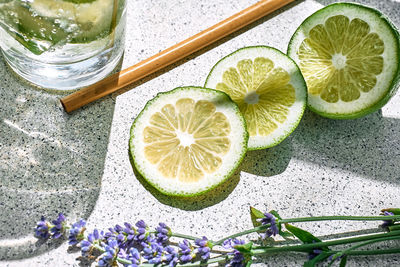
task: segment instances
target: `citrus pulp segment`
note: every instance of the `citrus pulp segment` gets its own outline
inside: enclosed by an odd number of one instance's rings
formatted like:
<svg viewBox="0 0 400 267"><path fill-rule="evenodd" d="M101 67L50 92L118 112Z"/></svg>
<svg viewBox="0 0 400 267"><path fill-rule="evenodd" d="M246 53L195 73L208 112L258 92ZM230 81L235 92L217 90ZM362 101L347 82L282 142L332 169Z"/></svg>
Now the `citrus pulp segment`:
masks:
<svg viewBox="0 0 400 267"><path fill-rule="evenodd" d="M341 119L356 118L374 112L383 106L397 90L400 74L399 66L400 52L399 33L389 20L377 10L357 4L347 3L337 3L328 6L318 11L309 17L301 24L292 37L288 47L288 54L299 66L307 83L308 91L308 104L311 110L325 117Z"/></svg>
<svg viewBox="0 0 400 267"><path fill-rule="evenodd" d="M205 87L213 88L227 93L238 106L245 118L249 135L248 149L251 150L268 148L276 145L286 138L297 126L304 112L307 94L305 82L297 66L293 61L280 51L270 47L264 46L254 46L240 49L225 57L218 62L212 69L206 80Z"/></svg>
<svg viewBox="0 0 400 267"><path fill-rule="evenodd" d="M160 191L168 195L191 196L200 194L213 188L228 178L234 171L240 163L246 152L248 137L244 120L236 104L224 93L215 90L196 87L180 87L168 92L160 93L153 99L149 101L133 123L130 134L130 152L137 170L147 181Z"/></svg>

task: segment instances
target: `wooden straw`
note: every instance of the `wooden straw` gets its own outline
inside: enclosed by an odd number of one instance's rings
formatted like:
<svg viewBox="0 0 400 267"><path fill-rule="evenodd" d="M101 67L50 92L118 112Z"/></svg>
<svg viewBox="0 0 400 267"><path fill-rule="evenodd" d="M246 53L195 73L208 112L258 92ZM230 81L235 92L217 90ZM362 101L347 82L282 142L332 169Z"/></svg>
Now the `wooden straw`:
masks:
<svg viewBox="0 0 400 267"><path fill-rule="evenodd" d="M70 112L96 100L145 77L201 49L230 34L288 4L295 0L262 0L232 16L201 32L139 63L112 75L92 85L75 92L61 99L65 111Z"/></svg>

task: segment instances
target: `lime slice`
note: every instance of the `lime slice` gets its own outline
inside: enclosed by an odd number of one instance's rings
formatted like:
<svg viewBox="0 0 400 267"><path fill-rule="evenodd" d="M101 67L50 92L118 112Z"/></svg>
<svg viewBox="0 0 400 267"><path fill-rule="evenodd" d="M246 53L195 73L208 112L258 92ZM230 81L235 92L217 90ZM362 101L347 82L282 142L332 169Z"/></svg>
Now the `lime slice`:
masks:
<svg viewBox="0 0 400 267"><path fill-rule="evenodd" d="M377 10L357 4L345 3L336 3L328 6L318 11L306 19L295 32L288 46L288 55L297 62L307 83L309 100L308 104L311 110L323 116L331 118L344 119L356 118L374 112L387 103L398 87L400 77L399 64L400 51L399 34L391 22Z"/></svg>
<svg viewBox="0 0 400 267"><path fill-rule="evenodd" d="M264 46L256 46L242 48L220 60L212 69L206 80L205 87L214 88L227 93L238 106L245 118L249 135L248 149L251 150L268 148L277 145L294 131L302 117L306 104L306 87L305 82L297 66L293 61L280 51L270 47Z"/></svg>
<svg viewBox="0 0 400 267"><path fill-rule="evenodd" d="M133 123L130 134L130 152L137 170L147 181L160 191L168 195L191 196L203 193L213 188L231 176L245 155L248 138L244 120L236 104L224 93L210 89L206 89L198 87L181 87L165 93L158 94L153 100L149 101Z"/></svg>

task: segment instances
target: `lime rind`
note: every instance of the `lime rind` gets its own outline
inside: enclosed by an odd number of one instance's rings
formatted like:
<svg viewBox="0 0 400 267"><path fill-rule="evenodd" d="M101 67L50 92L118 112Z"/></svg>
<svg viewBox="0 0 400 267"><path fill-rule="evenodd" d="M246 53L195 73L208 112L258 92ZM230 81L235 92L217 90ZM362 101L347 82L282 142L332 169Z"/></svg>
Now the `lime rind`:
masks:
<svg viewBox="0 0 400 267"><path fill-rule="evenodd" d="M267 46L248 46L240 49L226 56L220 60L214 65L206 79L205 87L211 88L215 88L218 83L222 81L222 75L225 70L231 67L236 68L237 62L243 59L249 59L253 60L258 57L265 57L271 59L274 63L274 67L281 67L289 73L290 77L290 83L295 89L295 102L289 109L289 113L285 122L278 124L278 128L269 135L267 136L249 136L248 150L257 150L269 148L277 145L289 136L297 127L300 122L306 108L307 96L307 89L305 81L296 63L286 55L277 49Z"/></svg>
<svg viewBox="0 0 400 267"><path fill-rule="evenodd" d="M246 130L246 123L236 104L232 101L228 95L222 92L207 88L191 86L179 87L167 92L158 93L157 96L148 102L139 114L132 125L130 132L129 149L136 169L147 182L159 191L166 195L186 197L191 197L203 194L213 189L231 177L244 158L247 150L248 134ZM174 103L178 99L188 97L194 100L208 100L214 103L219 111L223 112L230 120L232 127L234 127L229 136L232 145L230 150L227 154L223 156L223 164L217 171L196 182L188 183L181 182L177 179L163 178L155 166L149 163L143 156L144 146L142 131L150 117L156 110L160 110L164 105Z"/></svg>
<svg viewBox="0 0 400 267"><path fill-rule="evenodd" d="M324 101L318 96L308 94L308 108L312 111L324 117L335 119L353 119L361 117L376 111L385 105L397 91L400 84L400 37L399 32L395 25L383 14L379 11L373 8L355 3L334 3L319 10L308 17L303 22L294 33L288 45L287 53L296 63L300 62L297 52L302 41L313 27L319 24L324 24L327 18L337 15L345 15L351 20L355 18L360 18L369 24L370 28L370 32L377 32L384 42L385 48L383 55L384 61L384 68L381 74L377 75L378 82L370 92L362 94L360 98L347 104L340 100L336 103L329 103Z"/></svg>

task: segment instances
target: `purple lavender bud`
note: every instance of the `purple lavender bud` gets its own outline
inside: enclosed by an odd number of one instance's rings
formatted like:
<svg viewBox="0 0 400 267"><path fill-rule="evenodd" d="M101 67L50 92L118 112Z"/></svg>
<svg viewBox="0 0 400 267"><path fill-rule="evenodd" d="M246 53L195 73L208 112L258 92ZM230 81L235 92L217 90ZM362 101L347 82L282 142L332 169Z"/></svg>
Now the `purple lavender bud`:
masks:
<svg viewBox="0 0 400 267"><path fill-rule="evenodd" d="M269 228L267 228L266 232L262 234L260 234L263 239L265 239L265 238L277 235L279 232L278 226L276 224L276 218L270 213L266 212L265 214L264 212L264 218L257 219L258 222L261 222L262 225L266 225L270 224Z"/></svg>
<svg viewBox="0 0 400 267"><path fill-rule="evenodd" d="M132 225L126 222L124 223L125 227L124 230L123 230L127 237L127 240L132 241L130 240L134 239L135 234L135 230L132 226Z"/></svg>
<svg viewBox="0 0 400 267"><path fill-rule="evenodd" d="M197 239L196 238L195 243L198 247L197 249L197 253L202 259L203 260L208 260L210 257L210 253L211 249L210 246L212 246L209 242L207 238L204 236L203 235L202 239Z"/></svg>
<svg viewBox="0 0 400 267"><path fill-rule="evenodd" d="M144 241L148 235L147 230L147 226L143 220L139 220L135 225L137 226L136 234L133 239L139 243L140 243Z"/></svg>
<svg viewBox="0 0 400 267"><path fill-rule="evenodd" d="M146 244L146 245L143 249L143 257L149 261L149 263L156 264L160 263L162 259L163 247L154 240L154 242Z"/></svg>
<svg viewBox="0 0 400 267"><path fill-rule="evenodd" d="M157 237L158 242L161 244L166 244L169 239L170 232L170 228L164 223L159 223L159 225L156 229Z"/></svg>
<svg viewBox="0 0 400 267"><path fill-rule="evenodd" d="M235 249L235 250L230 254L235 256L231 259L231 261L225 266L230 267L243 267L245 266L244 261L245 263L245 259L243 255L239 251Z"/></svg>
<svg viewBox="0 0 400 267"><path fill-rule="evenodd" d="M380 227L385 228L386 228L394 224L394 220L383 220L383 222L380 226ZM394 216L394 213L393 212L385 211L384 211L383 215L386 216Z"/></svg>
<svg viewBox="0 0 400 267"><path fill-rule="evenodd" d="M48 239L50 236L49 228L49 224L46 220L44 216L42 216L40 221L36 223L38 224L37 225L35 229L35 235L37 238L44 239Z"/></svg>
<svg viewBox="0 0 400 267"><path fill-rule="evenodd" d="M245 244L245 241L244 240L240 240L235 238L234 239L228 238L230 239L225 240L222 245L225 249L232 249L237 245L241 245Z"/></svg>
<svg viewBox="0 0 400 267"><path fill-rule="evenodd" d="M131 262L131 264L125 265L123 266L128 267L138 267L141 263L141 257L139 251L135 248L130 248L129 253L126 257L123 257Z"/></svg>
<svg viewBox="0 0 400 267"><path fill-rule="evenodd" d="M51 236L53 239L57 239L61 237L65 234L65 228L64 226L66 218L65 217L62 213L59 213L57 219L52 221L53 227L50 228Z"/></svg>
<svg viewBox="0 0 400 267"><path fill-rule="evenodd" d="M104 238L104 234L102 230L100 233L97 229L94 229L94 231L88 235L87 240L82 240L80 243L81 248L82 256L90 256L90 254L92 250L94 244L101 244L101 240L102 242Z"/></svg>
<svg viewBox="0 0 400 267"><path fill-rule="evenodd" d="M85 256L89 256L91 250L93 245L92 243L86 240L82 240L80 243L82 256L87 257Z"/></svg>
<svg viewBox="0 0 400 267"><path fill-rule="evenodd" d="M175 248L171 246L168 246L164 248L164 252L163 261L171 267L176 266L179 260L179 255Z"/></svg>
<svg viewBox="0 0 400 267"><path fill-rule="evenodd" d="M139 220L135 225L139 228L147 228L147 227L146 223L142 220Z"/></svg>
<svg viewBox="0 0 400 267"><path fill-rule="evenodd" d="M183 242L178 244L178 245L180 249L180 255L181 253L180 259L182 263L186 263L191 261L195 256L195 253L193 252L193 248L189 241L185 239L184 238Z"/></svg>
<svg viewBox="0 0 400 267"><path fill-rule="evenodd" d="M105 267L110 267L115 266L116 260L116 256L118 253L118 251L119 249L117 240L109 240L107 245L105 245L105 252L101 255L99 260L98 262L98 266Z"/></svg>
<svg viewBox="0 0 400 267"><path fill-rule="evenodd" d="M69 245L71 245L72 246L78 244L84 238L83 234L86 229L85 227L86 225L86 221L82 219L79 219L81 220L73 224L72 225L71 229L69 231L69 237L68 235Z"/></svg>

